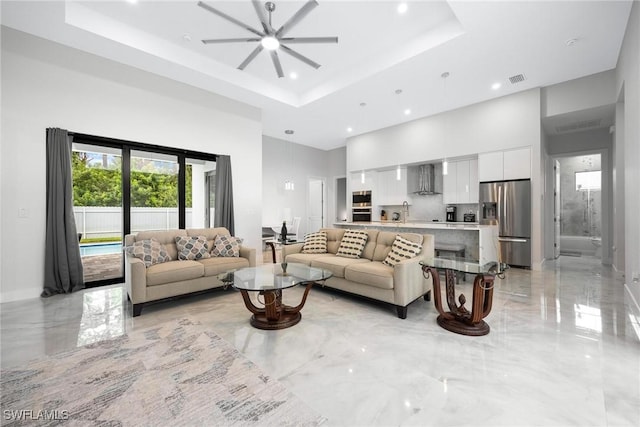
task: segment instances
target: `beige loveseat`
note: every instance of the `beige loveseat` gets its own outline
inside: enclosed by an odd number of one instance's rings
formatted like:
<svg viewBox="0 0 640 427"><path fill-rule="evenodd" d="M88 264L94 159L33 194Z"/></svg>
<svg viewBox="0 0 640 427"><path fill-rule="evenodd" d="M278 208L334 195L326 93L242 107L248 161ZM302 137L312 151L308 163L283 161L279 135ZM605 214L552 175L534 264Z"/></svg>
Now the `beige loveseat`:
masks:
<svg viewBox="0 0 640 427"><path fill-rule="evenodd" d="M256 250L240 246L239 257L213 257L196 260L178 260L178 251L175 241L176 236L206 236L210 250L217 235L230 235L229 231L225 227L207 229L195 229L160 231L146 231L125 236L125 247L129 247L138 241L154 238L163 244L171 260L146 267L144 262L125 251L125 284L128 296L133 305L133 316L140 316L144 303L204 290L225 286L216 276L231 269L253 266L256 264Z"/></svg>
<svg viewBox="0 0 640 427"><path fill-rule="evenodd" d="M432 281L424 278L418 261L434 257L434 236L428 234L398 233L374 230L366 230L368 238L361 257L356 259L342 257L336 255L346 229L320 229L327 233L327 253L313 254L301 254L304 244L283 245L283 259L288 263L300 263L333 271L333 276L326 281L324 286L337 289L394 305L399 318L406 319L407 307L410 303L423 296L426 300L430 300ZM421 252L413 258L404 260L392 267L382 263L389 253L397 234L410 241L421 245Z"/></svg>

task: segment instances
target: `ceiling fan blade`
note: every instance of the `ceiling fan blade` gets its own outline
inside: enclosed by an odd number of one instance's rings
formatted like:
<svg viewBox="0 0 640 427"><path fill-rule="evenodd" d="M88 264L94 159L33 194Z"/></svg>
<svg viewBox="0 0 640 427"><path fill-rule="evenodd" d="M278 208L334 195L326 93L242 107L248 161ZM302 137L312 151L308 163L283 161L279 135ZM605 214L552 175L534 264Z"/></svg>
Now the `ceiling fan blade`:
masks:
<svg viewBox="0 0 640 427"><path fill-rule="evenodd" d="M318 2L315 0L308 0L290 19L277 30L276 35L281 36L288 32L292 28L296 25L312 10L317 6L318 6Z"/></svg>
<svg viewBox="0 0 640 427"><path fill-rule="evenodd" d="M279 39L283 43L291 44L312 43L338 43L338 37L294 37L288 38L287 37Z"/></svg>
<svg viewBox="0 0 640 427"><path fill-rule="evenodd" d="M262 25L263 29L266 34L272 34L273 30L271 26L262 3L258 0L252 0L252 3L260 21Z"/></svg>
<svg viewBox="0 0 640 427"><path fill-rule="evenodd" d="M229 21L230 22L235 24L261 37L265 35L265 34L238 20L228 15L201 1L199 1L197 5Z"/></svg>
<svg viewBox="0 0 640 427"><path fill-rule="evenodd" d="M254 42L262 40L259 38L228 38L226 39L208 39L202 40L202 43L207 44L227 43L244 42Z"/></svg>
<svg viewBox="0 0 640 427"><path fill-rule="evenodd" d="M270 50L271 57L278 76L280 78L284 77L284 75L282 67L276 51L275 50L271 51Z"/></svg>
<svg viewBox="0 0 640 427"><path fill-rule="evenodd" d="M297 59L307 64L316 69L318 69L321 65L300 54L297 52L282 44L281 43L280 48L282 48L282 51L287 53Z"/></svg>
<svg viewBox="0 0 640 427"><path fill-rule="evenodd" d="M244 69L263 49L263 47L260 43L249 55L237 68L240 70L244 70Z"/></svg>

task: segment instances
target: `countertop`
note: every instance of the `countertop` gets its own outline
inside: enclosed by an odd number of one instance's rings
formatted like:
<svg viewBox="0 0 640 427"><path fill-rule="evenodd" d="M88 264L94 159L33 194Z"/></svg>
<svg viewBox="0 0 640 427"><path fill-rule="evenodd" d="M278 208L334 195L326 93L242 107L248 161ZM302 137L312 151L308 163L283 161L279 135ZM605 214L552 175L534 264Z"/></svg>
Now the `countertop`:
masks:
<svg viewBox="0 0 640 427"><path fill-rule="evenodd" d="M361 222L348 222L344 221L334 223L335 226L370 227L408 228L425 229L449 229L472 230L480 230L478 229L497 227L494 225L482 225L477 222L438 222L416 221L409 221L405 222L399 221L383 221Z"/></svg>

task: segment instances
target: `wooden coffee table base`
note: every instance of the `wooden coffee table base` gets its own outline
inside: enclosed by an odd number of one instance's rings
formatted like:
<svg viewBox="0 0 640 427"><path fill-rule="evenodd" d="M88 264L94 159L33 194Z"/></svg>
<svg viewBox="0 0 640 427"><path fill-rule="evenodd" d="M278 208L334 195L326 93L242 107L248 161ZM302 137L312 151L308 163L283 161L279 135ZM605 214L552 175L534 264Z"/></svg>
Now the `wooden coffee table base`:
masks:
<svg viewBox="0 0 640 427"><path fill-rule="evenodd" d="M258 293L264 297L264 307L257 307L251 300L247 290L240 289L246 307L253 313L250 321L251 325L259 329L268 330L275 330L287 328L295 325L301 321L301 310L305 304L308 293L315 282L310 282L305 284L306 288L300 304L294 307L286 305L282 303L282 290L263 290Z"/></svg>

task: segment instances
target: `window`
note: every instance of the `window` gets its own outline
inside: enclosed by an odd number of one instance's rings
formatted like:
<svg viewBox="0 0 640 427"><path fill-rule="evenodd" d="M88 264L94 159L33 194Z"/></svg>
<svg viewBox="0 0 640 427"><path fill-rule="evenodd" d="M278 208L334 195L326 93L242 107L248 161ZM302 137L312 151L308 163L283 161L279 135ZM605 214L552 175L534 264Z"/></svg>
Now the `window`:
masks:
<svg viewBox="0 0 640 427"><path fill-rule="evenodd" d="M601 190L601 170L596 171L576 172L575 175L576 191L589 190Z"/></svg>

